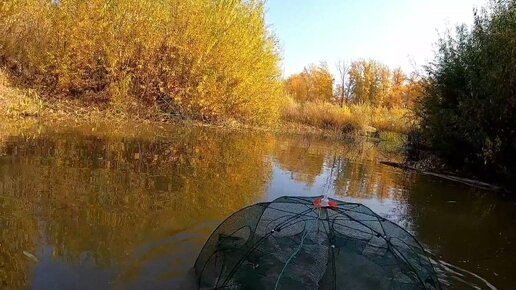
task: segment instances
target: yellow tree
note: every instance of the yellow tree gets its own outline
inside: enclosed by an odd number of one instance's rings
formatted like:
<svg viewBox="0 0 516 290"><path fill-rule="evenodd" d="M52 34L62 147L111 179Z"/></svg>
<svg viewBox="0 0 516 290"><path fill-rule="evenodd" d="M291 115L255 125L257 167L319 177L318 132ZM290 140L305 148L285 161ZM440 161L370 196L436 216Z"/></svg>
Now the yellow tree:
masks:
<svg viewBox="0 0 516 290"><path fill-rule="evenodd" d="M404 93L401 100L401 106L405 108L413 109L415 105L418 100L423 94L425 87L425 81L416 75L414 73L408 80L405 86Z"/></svg>
<svg viewBox="0 0 516 290"><path fill-rule="evenodd" d="M399 107L403 106L404 97L407 91L407 83L408 79L405 73L400 68L396 68L392 73L391 80L391 89L389 93L383 101L382 106L389 108Z"/></svg>
<svg viewBox="0 0 516 290"><path fill-rule="evenodd" d="M306 102L308 98L309 92L309 84L303 73L298 73L300 74L295 74L290 76L285 82L285 88L288 94L293 97L296 101L301 102Z"/></svg>
<svg viewBox="0 0 516 290"><path fill-rule="evenodd" d="M374 96L374 105L379 106L383 106L385 100L389 98L390 95L392 95L392 89L393 85L391 82L391 76L392 74L390 69L386 66L377 63L376 71L377 79L378 92L376 96Z"/></svg>
<svg viewBox="0 0 516 290"><path fill-rule="evenodd" d="M377 106L381 105L382 101L389 93L391 85L390 82L390 77L391 73L388 67L378 62L371 60L359 60L351 63L349 74L352 98L355 103L363 103Z"/></svg>
<svg viewBox="0 0 516 290"><path fill-rule="evenodd" d="M290 76L286 81L286 90L293 98L300 102L328 101L328 102L333 100L333 77L325 63L318 65L311 65L304 69L301 73Z"/></svg>
<svg viewBox="0 0 516 290"><path fill-rule="evenodd" d="M422 83L416 75L409 77L399 68L392 70L387 66L379 62L372 60L358 60L352 62L347 70L347 78L341 78L341 83L344 79L349 87L349 91L347 99L354 103L362 104L366 104L377 107L395 108L398 107L412 107L414 100L420 93ZM337 93L342 93L339 87L337 87Z"/></svg>

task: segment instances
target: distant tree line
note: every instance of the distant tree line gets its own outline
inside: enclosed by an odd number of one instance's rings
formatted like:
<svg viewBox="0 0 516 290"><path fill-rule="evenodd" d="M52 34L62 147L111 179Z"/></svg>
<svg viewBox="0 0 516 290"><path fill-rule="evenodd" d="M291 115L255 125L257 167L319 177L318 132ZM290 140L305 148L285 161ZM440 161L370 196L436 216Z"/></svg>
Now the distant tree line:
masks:
<svg viewBox="0 0 516 290"><path fill-rule="evenodd" d="M337 81L331 73L326 62L319 65L310 65L300 73L292 75L286 79L285 84L287 93L300 103L318 101L333 102L342 106L346 104L363 104L375 107L397 108L412 108L417 98L421 93L423 81L415 76L408 77L400 68L392 69L381 63L373 60L359 60L348 63L340 61L337 65L338 72Z"/></svg>
<svg viewBox="0 0 516 290"><path fill-rule="evenodd" d="M319 65L310 65L304 69L301 73L291 75L285 82L285 87L288 94L295 98L295 100L301 102L328 101L333 98L333 88L334 80L332 75L330 72L326 63L323 63Z"/></svg>

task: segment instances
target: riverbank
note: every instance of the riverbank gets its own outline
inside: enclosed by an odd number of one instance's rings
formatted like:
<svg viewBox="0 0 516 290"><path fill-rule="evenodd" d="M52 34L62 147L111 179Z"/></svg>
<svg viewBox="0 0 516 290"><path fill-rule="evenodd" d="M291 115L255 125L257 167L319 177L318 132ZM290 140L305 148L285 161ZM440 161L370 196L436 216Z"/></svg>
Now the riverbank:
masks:
<svg viewBox="0 0 516 290"><path fill-rule="evenodd" d="M0 138L11 135L31 135L43 128L75 127L81 130L93 130L109 132L109 136L131 137L139 136L140 133L160 135L160 129L167 125L183 125L220 128L238 131L262 131L290 135L311 135L330 140L340 140L352 138L372 138L381 141L384 152L394 152L405 155L406 146L406 135L408 124L401 124L405 117L401 114L391 117L391 122L386 121L386 110L367 108L358 106L341 108L335 105L322 103L316 104L305 104L302 108L299 104L287 107L281 122L276 127L255 126L243 124L234 120L216 122L202 122L177 116L160 114L155 111L133 108L132 113L120 109L115 106L109 106L87 105L78 101L59 99L48 100L38 95L36 91L16 87L11 84L5 75L0 75ZM436 161L431 155L402 164L404 169L416 168L420 171L451 175L464 175L459 172L450 173L450 170L443 166L443 162ZM493 185L498 191L502 187ZM350 114L352 109L357 115Z"/></svg>
<svg viewBox="0 0 516 290"><path fill-rule="evenodd" d="M0 111L1 131L5 133L25 130L30 123L77 123L100 123L113 124L136 123L154 123L158 124L167 123L187 123L192 125L221 127L235 129L268 131L282 133L319 135L330 138L340 138L352 136L368 136L379 137L384 132L393 132L404 134L407 130L407 124L402 124L403 116L397 115L388 120L386 110L373 109L365 106L346 107L342 108L331 104L307 104L303 106L295 104L286 107L280 122L274 126L264 126L244 124L235 120L223 120L215 122L204 122L177 115L168 115L136 103L131 104L122 108L116 104L92 104L65 98L48 98L40 96L35 90L17 87L9 79L6 74L0 71Z"/></svg>
<svg viewBox="0 0 516 290"><path fill-rule="evenodd" d="M35 135L42 130L47 130L51 128L74 128L80 131L90 130L101 135L124 137L139 137L154 134L157 138L164 132L166 127L170 125L209 127L238 131L270 132L277 134L296 136L315 136L322 139L338 141L364 138L381 141L384 152L394 152L398 154L404 154L406 139L406 127L402 127L401 122L403 118L400 114L394 122L388 123L385 116L386 111L358 106L341 108L336 105L320 103L306 104L302 106L298 104L287 106L283 115L282 120L277 126L261 126L244 124L235 120L227 120L216 122L203 122L175 115L165 115L156 110L141 108L136 104L132 104L132 108L121 109L115 105L108 105L88 104L75 100L60 98L51 99L40 96L36 91L15 86L9 80L5 74L0 73L0 138L15 135ZM377 124L384 124L383 128ZM375 124L378 128L370 125Z"/></svg>

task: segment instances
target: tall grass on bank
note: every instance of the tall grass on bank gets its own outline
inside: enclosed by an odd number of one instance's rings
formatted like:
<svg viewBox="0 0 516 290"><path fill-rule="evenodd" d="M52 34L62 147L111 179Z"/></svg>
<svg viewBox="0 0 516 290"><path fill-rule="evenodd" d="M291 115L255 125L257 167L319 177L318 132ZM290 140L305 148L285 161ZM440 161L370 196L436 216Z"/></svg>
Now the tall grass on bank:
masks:
<svg viewBox="0 0 516 290"><path fill-rule="evenodd" d="M281 97L278 64L279 60L276 41L267 31L264 19L264 5L262 1L226 0L170 0L152 1L130 0L63 0L59 1L37 0L11 0L0 2L0 62L19 81L45 95L78 99L90 104L109 105L121 110L130 110L135 102L154 109L159 113L172 114L210 121L233 119L247 123L268 124L276 122L280 116Z"/></svg>
<svg viewBox="0 0 516 290"><path fill-rule="evenodd" d="M44 108L44 103L34 90L24 90L13 87L6 76L4 72L0 69L0 122L3 122L3 118L38 116Z"/></svg>
<svg viewBox="0 0 516 290"><path fill-rule="evenodd" d="M411 128L411 124L408 110L404 109L395 109L377 108L366 105L351 105L341 107L335 104L327 102L310 102L302 104L290 100L289 104L285 106L282 116L283 121L299 123L323 129L328 129L340 131L346 133L352 132L365 133L369 131L385 131L401 133L408 133Z"/></svg>

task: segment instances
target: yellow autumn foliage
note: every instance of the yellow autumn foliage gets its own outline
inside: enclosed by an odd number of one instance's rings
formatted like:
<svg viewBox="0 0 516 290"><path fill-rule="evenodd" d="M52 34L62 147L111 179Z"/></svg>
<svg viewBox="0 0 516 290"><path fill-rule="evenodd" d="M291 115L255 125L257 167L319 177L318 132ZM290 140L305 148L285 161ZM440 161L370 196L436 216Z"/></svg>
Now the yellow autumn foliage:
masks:
<svg viewBox="0 0 516 290"><path fill-rule="evenodd" d="M333 87L334 79L326 63L323 63L317 66L315 65L310 65L304 69L301 73L291 75L290 77L285 80L285 89L287 93L297 101L303 103L303 102L326 101L332 101L334 97L333 92Z"/></svg>
<svg viewBox="0 0 516 290"><path fill-rule="evenodd" d="M287 122L299 123L319 128L340 131L345 133L348 132L367 133L369 131L386 131L400 133L408 133L413 125L409 109L397 108L390 109L383 107L375 107L363 104L341 106L327 102L314 102L298 103L291 99L290 103L283 108L282 113L282 119Z"/></svg>
<svg viewBox="0 0 516 290"><path fill-rule="evenodd" d="M281 102L281 93L278 50L275 38L267 32L264 17L264 2L257 0L246 1L242 0L163 0L159 1L141 0L10 0L0 2L0 62L16 79L48 96L72 98L125 110L135 103L154 109L158 112L209 121L228 119L257 124L270 124L278 121Z"/></svg>

